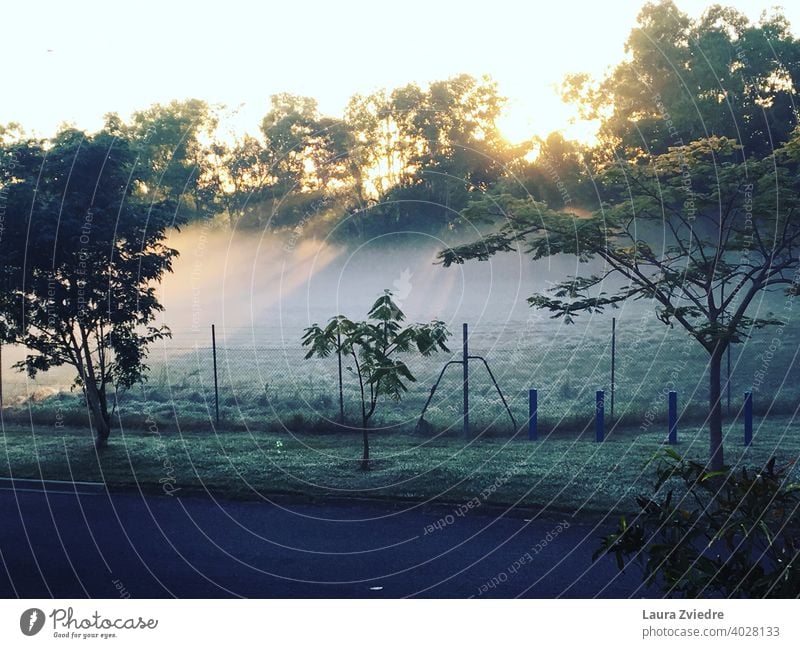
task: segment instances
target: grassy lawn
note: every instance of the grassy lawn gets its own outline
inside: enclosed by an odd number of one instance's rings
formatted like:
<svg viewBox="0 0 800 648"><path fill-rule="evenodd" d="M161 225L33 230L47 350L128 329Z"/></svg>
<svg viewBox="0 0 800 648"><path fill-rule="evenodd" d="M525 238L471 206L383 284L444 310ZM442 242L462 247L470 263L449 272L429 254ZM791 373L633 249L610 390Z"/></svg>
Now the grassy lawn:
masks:
<svg viewBox="0 0 800 648"><path fill-rule="evenodd" d="M293 435L262 432L191 433L128 431L112 435L111 445L98 456L87 430L64 428L33 431L19 427L7 427L0 439L0 476L106 482L110 488L140 488L150 492L176 491L182 495L203 490L222 497L256 499L266 494L290 494L322 500L330 498L372 498L463 503L476 498L481 504L547 507L553 510L583 513L632 510L632 495L649 492L653 471L645 463L662 445L666 435L661 432L641 433L635 428L613 430L603 444L594 443L593 432L555 434L531 444L522 435L515 439L487 438L467 442L454 437L427 438L411 434L372 433L374 469L366 474L357 469L361 443L358 434L321 434ZM731 424L726 437L726 460L730 465L761 465L775 454L783 464L800 456L799 426L788 417L772 417L767 421L756 421L754 447L744 449L740 424ZM705 431L683 429L678 452L702 460L708 452ZM794 477L800 479L800 467L794 466Z"/></svg>

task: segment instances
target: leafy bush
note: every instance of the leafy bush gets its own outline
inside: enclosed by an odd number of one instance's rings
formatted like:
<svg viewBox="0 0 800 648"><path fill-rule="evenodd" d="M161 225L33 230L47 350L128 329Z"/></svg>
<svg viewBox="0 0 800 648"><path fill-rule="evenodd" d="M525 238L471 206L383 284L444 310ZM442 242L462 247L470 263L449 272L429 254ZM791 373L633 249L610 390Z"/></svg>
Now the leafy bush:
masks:
<svg viewBox="0 0 800 648"><path fill-rule="evenodd" d="M762 470L726 470L711 472L703 464L686 460L671 449L666 449L659 456L655 494L653 498L637 498L641 511L630 523L622 516L617 531L605 537L593 559L613 554L621 571L627 562L634 559L643 564L645 583L657 585L665 593L687 597L797 597L800 593L800 485L791 479L791 465L776 469L773 457Z"/></svg>

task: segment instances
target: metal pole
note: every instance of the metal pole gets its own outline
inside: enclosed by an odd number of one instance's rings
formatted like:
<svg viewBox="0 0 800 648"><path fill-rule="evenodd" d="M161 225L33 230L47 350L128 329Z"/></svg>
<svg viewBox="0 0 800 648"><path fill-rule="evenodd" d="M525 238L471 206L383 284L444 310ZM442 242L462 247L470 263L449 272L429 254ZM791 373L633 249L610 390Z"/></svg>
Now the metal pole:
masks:
<svg viewBox="0 0 800 648"><path fill-rule="evenodd" d="M677 391L670 391L669 394L668 408L669 428L669 439L668 441L670 445L677 445L677 439L678 428L677 417Z"/></svg>
<svg viewBox="0 0 800 648"><path fill-rule="evenodd" d="M2 412L3 406L3 379L2 370L3 366L2 361L2 350L3 344L1 339L0 342L0 413Z"/></svg>
<svg viewBox="0 0 800 648"><path fill-rule="evenodd" d="M341 334L337 327L337 345L338 367L339 396L340 412L340 423L344 425L344 414L343 391L342 361L341 352Z"/></svg>
<svg viewBox="0 0 800 648"><path fill-rule="evenodd" d="M731 346L732 345L728 344L727 351L727 384L726 388L727 394L727 414L730 415L731 411Z"/></svg>
<svg viewBox="0 0 800 648"><path fill-rule="evenodd" d="M596 411L595 422L596 442L604 442L604 391L599 389L596 393Z"/></svg>
<svg viewBox="0 0 800 648"><path fill-rule="evenodd" d="M211 328L212 332L212 345L213 363L214 381L215 399L216 421L216 425L219 426L220 417L219 412L218 378L217 371L217 358L215 334L215 326L213 323Z"/></svg>
<svg viewBox="0 0 800 648"><path fill-rule="evenodd" d="M745 392L744 397L744 442L745 446L752 446L753 428L753 407L752 392Z"/></svg>
<svg viewBox="0 0 800 648"><path fill-rule="evenodd" d="M463 322L463 434L465 438L469 438L469 369L468 324Z"/></svg>
<svg viewBox="0 0 800 648"><path fill-rule="evenodd" d="M615 316L612 320L612 337L611 360L611 419L614 420L615 389L615 366L616 344L616 320Z"/></svg>
<svg viewBox="0 0 800 648"><path fill-rule="evenodd" d="M729 416L731 412L731 392L730 375L731 371L730 360L730 342L728 342L727 351L726 385L727 413ZM721 286L721 303L725 303L725 282L723 279ZM720 324L724 324L724 313L720 315Z"/></svg>
<svg viewBox="0 0 800 648"><path fill-rule="evenodd" d="M3 373L2 371L3 367L2 352L3 344L1 339L0 341L0 423L2 423L3 405Z"/></svg>
<svg viewBox="0 0 800 648"><path fill-rule="evenodd" d="M536 441L538 437L537 423L538 425L538 393L536 389L531 389L529 392L529 420L528 431L529 441Z"/></svg>

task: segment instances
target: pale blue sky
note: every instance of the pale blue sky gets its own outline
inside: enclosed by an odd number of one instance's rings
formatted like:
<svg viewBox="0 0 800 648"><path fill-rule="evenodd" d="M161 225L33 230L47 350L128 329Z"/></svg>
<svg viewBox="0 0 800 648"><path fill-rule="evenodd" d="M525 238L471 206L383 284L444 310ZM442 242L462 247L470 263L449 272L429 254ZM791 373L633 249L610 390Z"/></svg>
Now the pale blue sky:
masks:
<svg viewBox="0 0 800 648"><path fill-rule="evenodd" d="M128 3L29 0L3 6L0 51L3 72L0 122L17 121L43 135L52 133L63 120L87 129L98 128L105 112L114 111L124 115L153 103L195 97L232 106L244 103L236 128L254 131L267 109L269 94L285 91L316 97L324 113L338 116L350 95L414 81L422 83L460 73L491 74L510 101L503 129L511 139L568 127L571 111L561 103L554 88L567 72L585 71L598 75L622 58L624 42L643 2L602 3L567 0L544 2L407 0L391 3L367 1L253 3L236 0L221 2L176 2L144 0ZM728 3L755 19L770 2L735 0ZM710 2L678 0L678 7L697 17ZM794 26L800 25L800 2L784 9Z"/></svg>

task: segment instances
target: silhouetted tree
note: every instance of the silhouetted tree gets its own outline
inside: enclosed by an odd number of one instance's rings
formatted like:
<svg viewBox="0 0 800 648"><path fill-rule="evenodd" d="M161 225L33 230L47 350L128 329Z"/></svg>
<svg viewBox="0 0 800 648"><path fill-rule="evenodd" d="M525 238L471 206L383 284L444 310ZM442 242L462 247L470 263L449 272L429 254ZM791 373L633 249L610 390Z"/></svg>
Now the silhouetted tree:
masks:
<svg viewBox="0 0 800 648"><path fill-rule="evenodd" d="M700 19L694 21L670 0L645 4L626 44L627 58L597 84L584 74L572 75L566 82L565 97L582 107L585 116L602 119L601 137L608 154L615 147L640 149L654 153L664 153L680 139L684 143L708 136L727 136L740 142L748 156L752 154L764 155L788 140L797 122L797 105L800 80L800 42L792 36L787 19L781 13L764 14L756 25L737 10L716 4L709 7Z"/></svg>
<svg viewBox="0 0 800 648"><path fill-rule="evenodd" d="M156 297L156 286L178 252L163 245L166 229L176 222L176 201L165 195L157 200L146 187L152 170L139 162L141 152L120 134L103 131L92 136L69 128L47 141L24 139L4 143L0 151L0 187L5 195L5 216L0 237L0 340L25 346L32 352L16 366L32 377L55 366L70 365L76 370L76 383L83 388L91 415L98 448L106 445L110 432L109 387L129 387L143 378L148 344L169 335L168 328L154 325L154 319L162 307Z"/></svg>

